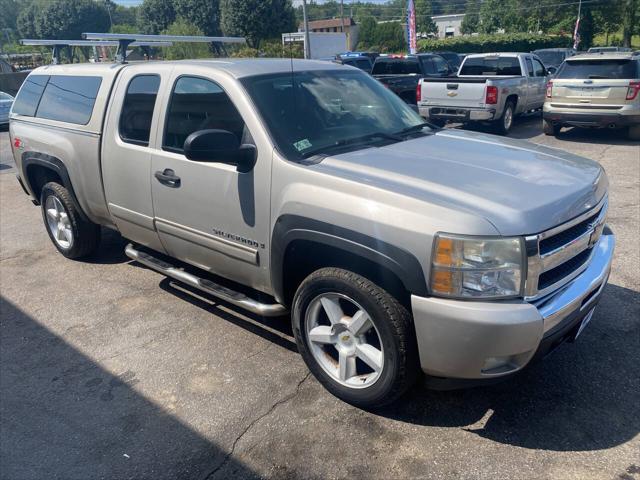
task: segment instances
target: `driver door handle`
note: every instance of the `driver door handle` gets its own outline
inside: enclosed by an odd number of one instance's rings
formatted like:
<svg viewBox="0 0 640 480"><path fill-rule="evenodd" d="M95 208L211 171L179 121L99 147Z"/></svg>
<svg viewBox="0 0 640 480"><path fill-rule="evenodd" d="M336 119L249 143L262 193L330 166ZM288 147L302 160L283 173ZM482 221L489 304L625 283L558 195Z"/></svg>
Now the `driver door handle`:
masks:
<svg viewBox="0 0 640 480"><path fill-rule="evenodd" d="M161 183L172 188L176 188L180 187L181 181L180 177L176 176L174 171L171 169L166 169L163 171L156 171L154 174L155 178Z"/></svg>

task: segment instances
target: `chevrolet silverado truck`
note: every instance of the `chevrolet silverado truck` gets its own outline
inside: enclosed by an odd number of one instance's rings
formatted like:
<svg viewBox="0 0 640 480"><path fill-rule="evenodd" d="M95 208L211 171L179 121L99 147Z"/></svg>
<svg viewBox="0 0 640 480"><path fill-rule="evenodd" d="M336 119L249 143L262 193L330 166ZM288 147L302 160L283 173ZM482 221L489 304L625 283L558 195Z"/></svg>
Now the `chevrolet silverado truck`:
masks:
<svg viewBox="0 0 640 480"><path fill-rule="evenodd" d="M124 252L135 262L231 306L261 317L290 315L299 352L315 377L334 395L355 405L372 408L395 400L422 375L435 388L451 388L508 378L568 339L573 342L590 320L609 276L615 237L607 225L608 179L599 163L555 149L480 133L432 128L409 106L373 78L355 68L325 62L282 59L226 59L115 64L80 64L39 67L28 76L15 100L10 119L10 137L21 186L41 210L44 226L55 248L68 259L83 259L100 249L101 227L115 230L130 241Z"/></svg>
<svg viewBox="0 0 640 480"><path fill-rule="evenodd" d="M409 104L416 105L417 101L416 95L418 83L421 78L440 78L452 75L456 69L449 64L442 56L435 54L419 54L415 55L398 55L380 56L376 58L371 74L388 88Z"/></svg>
<svg viewBox="0 0 640 480"><path fill-rule="evenodd" d="M441 125L448 121L464 123L477 122L491 122L498 134L505 135L510 131L515 116L528 112L541 110L545 100L545 88L550 74L541 61L534 55L523 53L497 53L495 54L473 54L464 58L456 77L442 78L425 78L420 80L416 96L420 114L434 123Z"/></svg>

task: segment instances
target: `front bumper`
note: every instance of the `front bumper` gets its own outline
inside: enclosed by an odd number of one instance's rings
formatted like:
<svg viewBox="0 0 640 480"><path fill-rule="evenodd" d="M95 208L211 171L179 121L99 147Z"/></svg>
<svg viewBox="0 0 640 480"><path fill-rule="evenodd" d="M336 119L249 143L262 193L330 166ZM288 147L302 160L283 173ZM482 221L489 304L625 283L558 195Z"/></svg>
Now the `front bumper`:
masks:
<svg viewBox="0 0 640 480"><path fill-rule="evenodd" d="M609 276L615 243L615 237L607 226L601 236L590 264L584 272L559 290L533 303L523 301L483 302L412 296L411 302L422 370L431 377L478 380L497 378L517 372L530 362L534 355L544 355L567 338L593 309L598 301Z"/></svg>
<svg viewBox="0 0 640 480"><path fill-rule="evenodd" d="M496 110L492 108L455 107L451 106L425 105L419 105L419 114L425 118L436 120L446 120L456 122L481 121L494 120Z"/></svg>

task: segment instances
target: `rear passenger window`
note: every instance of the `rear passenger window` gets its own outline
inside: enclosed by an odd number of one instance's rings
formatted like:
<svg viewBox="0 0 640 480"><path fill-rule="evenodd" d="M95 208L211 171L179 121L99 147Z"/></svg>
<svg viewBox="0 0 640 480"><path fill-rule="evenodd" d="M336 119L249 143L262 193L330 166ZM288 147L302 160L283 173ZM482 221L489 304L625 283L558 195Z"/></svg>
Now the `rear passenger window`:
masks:
<svg viewBox="0 0 640 480"><path fill-rule="evenodd" d="M163 149L174 152L182 153L185 140L192 133L200 130L213 129L227 130L235 134L241 143L245 143L245 125L241 116L228 96L220 86L209 80L193 77L181 77L175 84L170 101L163 142Z"/></svg>
<svg viewBox="0 0 640 480"><path fill-rule="evenodd" d="M121 113L119 126L120 136L124 142L147 146L149 142L151 125L152 121L154 108L160 83L160 77L157 75L140 75L133 78L129 83L123 104Z"/></svg>
<svg viewBox="0 0 640 480"><path fill-rule="evenodd" d="M101 82L101 77L55 75L50 77L37 109L36 117L76 124L84 125L88 123L91 117L94 105Z"/></svg>
<svg viewBox="0 0 640 480"><path fill-rule="evenodd" d="M30 75L25 81L19 92L13 106L13 113L31 117L35 116L38 105L45 87L49 79L49 76L35 75Z"/></svg>
<svg viewBox="0 0 640 480"><path fill-rule="evenodd" d="M535 76L534 75L533 63L532 62L530 58L527 58L525 59L526 63L528 72L528 76L531 77Z"/></svg>

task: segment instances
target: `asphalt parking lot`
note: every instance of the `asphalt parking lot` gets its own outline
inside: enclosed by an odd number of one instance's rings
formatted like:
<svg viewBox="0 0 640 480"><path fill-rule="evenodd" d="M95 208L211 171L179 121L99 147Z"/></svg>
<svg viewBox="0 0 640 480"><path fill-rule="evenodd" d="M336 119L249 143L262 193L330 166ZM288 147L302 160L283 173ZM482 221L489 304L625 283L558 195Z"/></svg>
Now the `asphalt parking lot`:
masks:
<svg viewBox="0 0 640 480"><path fill-rule="evenodd" d="M433 392L418 386L394 406L375 412L361 411L334 398L311 377L296 351L287 319L264 320L177 287L160 275L132 263L123 255L124 240L107 231L101 253L89 262L66 261L52 246L43 227L39 209L30 204L15 179L7 132L0 132L0 476L7 479L172 478L340 478L585 479L640 480L640 146L627 140L622 132L569 130L557 138L542 136L539 117L520 120L510 136L561 148L599 161L607 170L611 184L609 222L618 240L612 275L594 319L576 344L568 344L508 383L463 391Z"/></svg>

